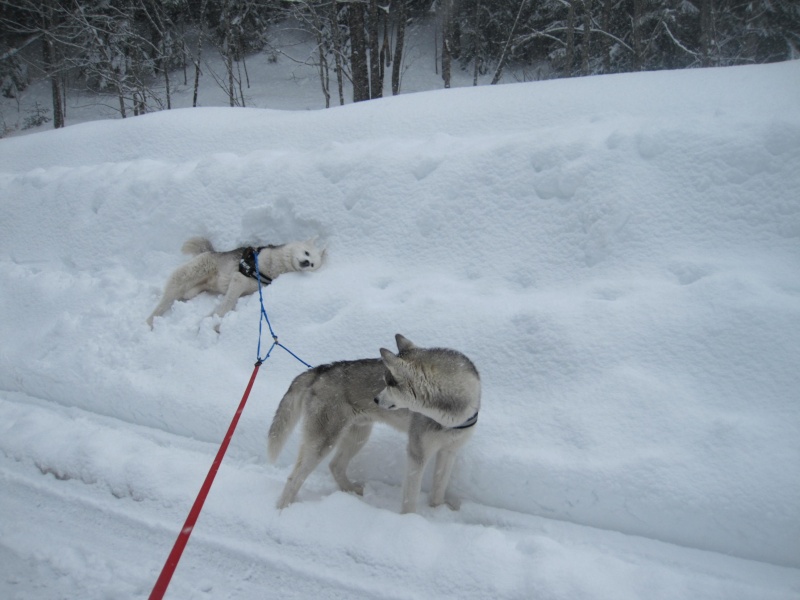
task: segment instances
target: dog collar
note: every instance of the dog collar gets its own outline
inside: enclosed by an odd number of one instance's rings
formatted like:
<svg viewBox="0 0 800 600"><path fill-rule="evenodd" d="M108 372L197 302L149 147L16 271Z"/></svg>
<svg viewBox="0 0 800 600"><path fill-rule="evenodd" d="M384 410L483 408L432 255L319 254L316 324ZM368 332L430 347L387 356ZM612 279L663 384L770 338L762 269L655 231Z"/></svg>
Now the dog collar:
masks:
<svg viewBox="0 0 800 600"><path fill-rule="evenodd" d="M269 285L272 281L272 279L257 270L255 262L256 262L256 254L269 246L256 247L258 248L250 247L242 248L242 255L239 262L239 272L247 277L255 279L260 279L263 285Z"/></svg>
<svg viewBox="0 0 800 600"><path fill-rule="evenodd" d="M469 428L473 426L477 423L478 417L478 413L476 410L476 413L466 421L462 424L458 426L452 427L452 429L464 429Z"/></svg>

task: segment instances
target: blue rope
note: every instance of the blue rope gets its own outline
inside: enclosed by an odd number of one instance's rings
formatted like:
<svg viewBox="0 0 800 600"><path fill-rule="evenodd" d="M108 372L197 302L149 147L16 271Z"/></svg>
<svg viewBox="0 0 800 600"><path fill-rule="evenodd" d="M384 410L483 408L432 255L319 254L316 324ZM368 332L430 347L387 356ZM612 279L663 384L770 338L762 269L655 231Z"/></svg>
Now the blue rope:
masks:
<svg viewBox="0 0 800 600"><path fill-rule="evenodd" d="M259 250L255 249L254 254L255 269L259 295L260 305L259 333L257 351L257 364L261 364L269 358L275 347L280 347L297 360L308 368L312 368L312 366L300 358L293 352L278 341L278 338L273 329L265 308L262 289L261 276L258 266L258 260ZM261 346L263 327L265 321L273 341L271 345L263 359L261 357Z"/></svg>

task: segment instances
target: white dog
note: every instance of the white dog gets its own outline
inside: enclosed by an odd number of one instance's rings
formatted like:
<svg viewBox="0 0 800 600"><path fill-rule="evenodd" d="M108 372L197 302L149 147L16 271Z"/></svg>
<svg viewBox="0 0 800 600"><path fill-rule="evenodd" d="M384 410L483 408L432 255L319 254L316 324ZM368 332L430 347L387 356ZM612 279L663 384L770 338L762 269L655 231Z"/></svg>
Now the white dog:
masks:
<svg viewBox="0 0 800 600"><path fill-rule="evenodd" d="M380 350L382 358L342 361L313 368L296 377L279 404L269 431L268 444L269 457L274 463L300 416L304 416L302 445L296 464L277 503L278 508L284 508L292 502L306 478L333 448L338 448L329 467L341 490L361 495L364 484L351 482L346 473L349 462L365 444L376 420L408 432L408 463L403 492L402 513L415 512L424 469L432 457L436 456L430 506L438 506L446 502L454 509L459 507L459 501L446 493L457 452L472 437L480 406L481 387L478 372L472 362L458 351L439 348L420 348L398 333L396 340L399 352L397 356L385 348Z"/></svg>
<svg viewBox="0 0 800 600"><path fill-rule="evenodd" d="M240 296L255 293L258 289L258 276L263 287L282 274L295 271L313 271L320 267L325 253L315 247L314 240L294 242L276 246L245 247L223 252L216 251L209 240L197 236L186 241L181 249L183 253L194 255L193 259L175 270L169 278L161 300L148 318L147 323L152 329L154 317L163 315L176 300L188 300L203 292L207 292L225 295L222 301L212 313L221 317L234 308ZM258 272L255 266L257 252Z"/></svg>

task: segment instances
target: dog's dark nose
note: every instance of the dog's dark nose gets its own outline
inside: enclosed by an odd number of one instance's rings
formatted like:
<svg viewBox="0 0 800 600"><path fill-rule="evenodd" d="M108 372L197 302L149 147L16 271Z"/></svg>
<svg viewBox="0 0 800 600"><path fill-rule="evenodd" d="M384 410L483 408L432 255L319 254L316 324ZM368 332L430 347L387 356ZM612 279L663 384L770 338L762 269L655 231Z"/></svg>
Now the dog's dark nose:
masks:
<svg viewBox="0 0 800 600"><path fill-rule="evenodd" d="M379 400L377 396L376 398L375 396L374 401L377 404L379 404Z"/></svg>

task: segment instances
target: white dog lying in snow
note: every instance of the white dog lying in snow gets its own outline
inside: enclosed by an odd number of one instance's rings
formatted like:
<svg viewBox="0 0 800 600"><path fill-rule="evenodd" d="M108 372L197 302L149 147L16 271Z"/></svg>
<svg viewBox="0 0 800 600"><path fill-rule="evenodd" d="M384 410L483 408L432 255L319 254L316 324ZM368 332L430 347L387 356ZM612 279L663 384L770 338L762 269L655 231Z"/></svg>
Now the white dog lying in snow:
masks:
<svg viewBox="0 0 800 600"><path fill-rule="evenodd" d="M317 249L313 240L294 242L276 246L245 247L223 252L216 251L208 239L196 237L185 241L181 251L195 256L189 262L176 269L168 279L162 298L146 321L152 330L154 317L163 315L176 300L188 300L203 292L225 294L223 300L212 313L221 317L234 308L240 296L255 293L258 289L258 275L262 286L267 285L281 274L296 271L313 271L320 267L324 257L324 250ZM255 266L255 256L258 252L258 273Z"/></svg>

